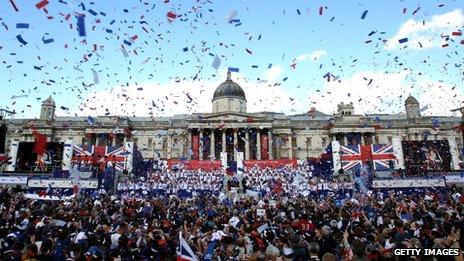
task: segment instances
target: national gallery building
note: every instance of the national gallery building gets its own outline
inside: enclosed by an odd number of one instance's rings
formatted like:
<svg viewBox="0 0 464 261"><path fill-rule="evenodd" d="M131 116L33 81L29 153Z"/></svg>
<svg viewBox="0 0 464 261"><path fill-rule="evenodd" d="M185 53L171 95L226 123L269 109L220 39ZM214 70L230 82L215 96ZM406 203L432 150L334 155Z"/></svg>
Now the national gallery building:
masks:
<svg viewBox="0 0 464 261"><path fill-rule="evenodd" d="M43 102L39 119L3 119L6 134L1 149L8 154L13 142L19 143L21 152L21 143L32 144L35 140L31 127L45 135L50 143L62 143L69 139L74 145L121 146L128 141L132 141L145 158L168 160L219 160L221 152L226 152L229 160L235 159L238 152L243 152L244 160L304 159L321 155L332 140L336 140L341 145L350 145L391 144L394 138L404 141L448 140L455 150L461 151L463 142L461 131L455 127L460 125L462 118L441 116L427 117L421 115L419 102L411 96L405 99L405 113L391 114L355 115L354 104L339 104L337 112L333 115L324 114L313 108L306 114L286 115L282 113L266 112L247 113L247 96L241 87L233 81L229 72L225 81L217 87L212 98L212 112L187 115L176 115L172 117L117 117L107 116L95 118L93 122L89 124L87 117L55 117L56 104L51 96Z"/></svg>

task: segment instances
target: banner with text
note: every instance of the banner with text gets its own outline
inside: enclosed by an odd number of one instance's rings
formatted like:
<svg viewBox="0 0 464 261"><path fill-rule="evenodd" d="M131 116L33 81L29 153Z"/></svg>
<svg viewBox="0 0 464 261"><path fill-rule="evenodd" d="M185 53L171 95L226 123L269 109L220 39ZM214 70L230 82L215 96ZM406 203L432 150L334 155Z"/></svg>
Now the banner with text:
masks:
<svg viewBox="0 0 464 261"><path fill-rule="evenodd" d="M183 168L189 170L205 170L209 171L214 170L220 170L221 168L221 161L219 160L209 161L211 160L192 160L188 161L176 160L169 160L167 161L168 167L168 169L172 169L177 165L182 165Z"/></svg>
<svg viewBox="0 0 464 261"><path fill-rule="evenodd" d="M268 167L273 168L277 168L287 166L296 166L297 164L297 160L295 159L282 159L280 160L245 160L244 163L245 168L255 167L262 168L266 168Z"/></svg>

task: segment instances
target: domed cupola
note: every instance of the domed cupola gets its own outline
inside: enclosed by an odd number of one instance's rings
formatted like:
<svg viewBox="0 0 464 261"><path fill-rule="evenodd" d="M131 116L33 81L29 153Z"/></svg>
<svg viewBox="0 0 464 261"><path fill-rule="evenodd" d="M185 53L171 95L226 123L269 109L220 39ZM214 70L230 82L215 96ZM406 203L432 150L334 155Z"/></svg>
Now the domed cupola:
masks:
<svg viewBox="0 0 464 261"><path fill-rule="evenodd" d="M220 84L216 89L214 93L212 101L213 105L213 113L224 112L233 112L246 113L246 97L244 92L242 88L236 83L231 79L231 74L228 70L226 81Z"/></svg>
<svg viewBox="0 0 464 261"><path fill-rule="evenodd" d="M421 117L420 110L419 102L413 96L409 95L405 101L405 107L407 119L412 120L412 119L416 119Z"/></svg>
<svg viewBox="0 0 464 261"><path fill-rule="evenodd" d="M42 102L41 109L40 119L49 120L53 120L55 116L55 114L54 116L56 106L54 101L52 97L50 95L47 99Z"/></svg>

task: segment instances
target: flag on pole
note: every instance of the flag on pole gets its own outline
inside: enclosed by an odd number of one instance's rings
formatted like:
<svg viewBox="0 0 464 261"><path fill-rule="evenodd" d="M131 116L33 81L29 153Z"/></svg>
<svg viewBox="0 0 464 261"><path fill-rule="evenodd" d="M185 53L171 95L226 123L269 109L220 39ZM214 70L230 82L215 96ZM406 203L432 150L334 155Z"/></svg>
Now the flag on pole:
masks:
<svg viewBox="0 0 464 261"><path fill-rule="evenodd" d="M179 252L178 256L177 261L198 261L197 257L196 256L188 244L184 239L182 236L182 232L179 232Z"/></svg>

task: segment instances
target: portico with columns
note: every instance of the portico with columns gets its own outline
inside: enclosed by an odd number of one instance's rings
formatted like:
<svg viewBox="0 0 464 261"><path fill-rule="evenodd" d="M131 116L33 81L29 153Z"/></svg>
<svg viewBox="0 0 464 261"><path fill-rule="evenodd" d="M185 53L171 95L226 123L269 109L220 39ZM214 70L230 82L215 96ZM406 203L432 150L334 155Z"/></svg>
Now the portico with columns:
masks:
<svg viewBox="0 0 464 261"><path fill-rule="evenodd" d="M244 160L266 160L274 158L273 151L274 151L272 139L272 128L269 124L265 127L256 125L249 125L237 123L216 127L212 127L208 123L203 126L198 126L198 124L192 124L188 129L188 142L187 146L191 151L189 159L196 160L219 160L221 152L226 152L228 156L228 160L236 160L238 152L244 152Z"/></svg>

